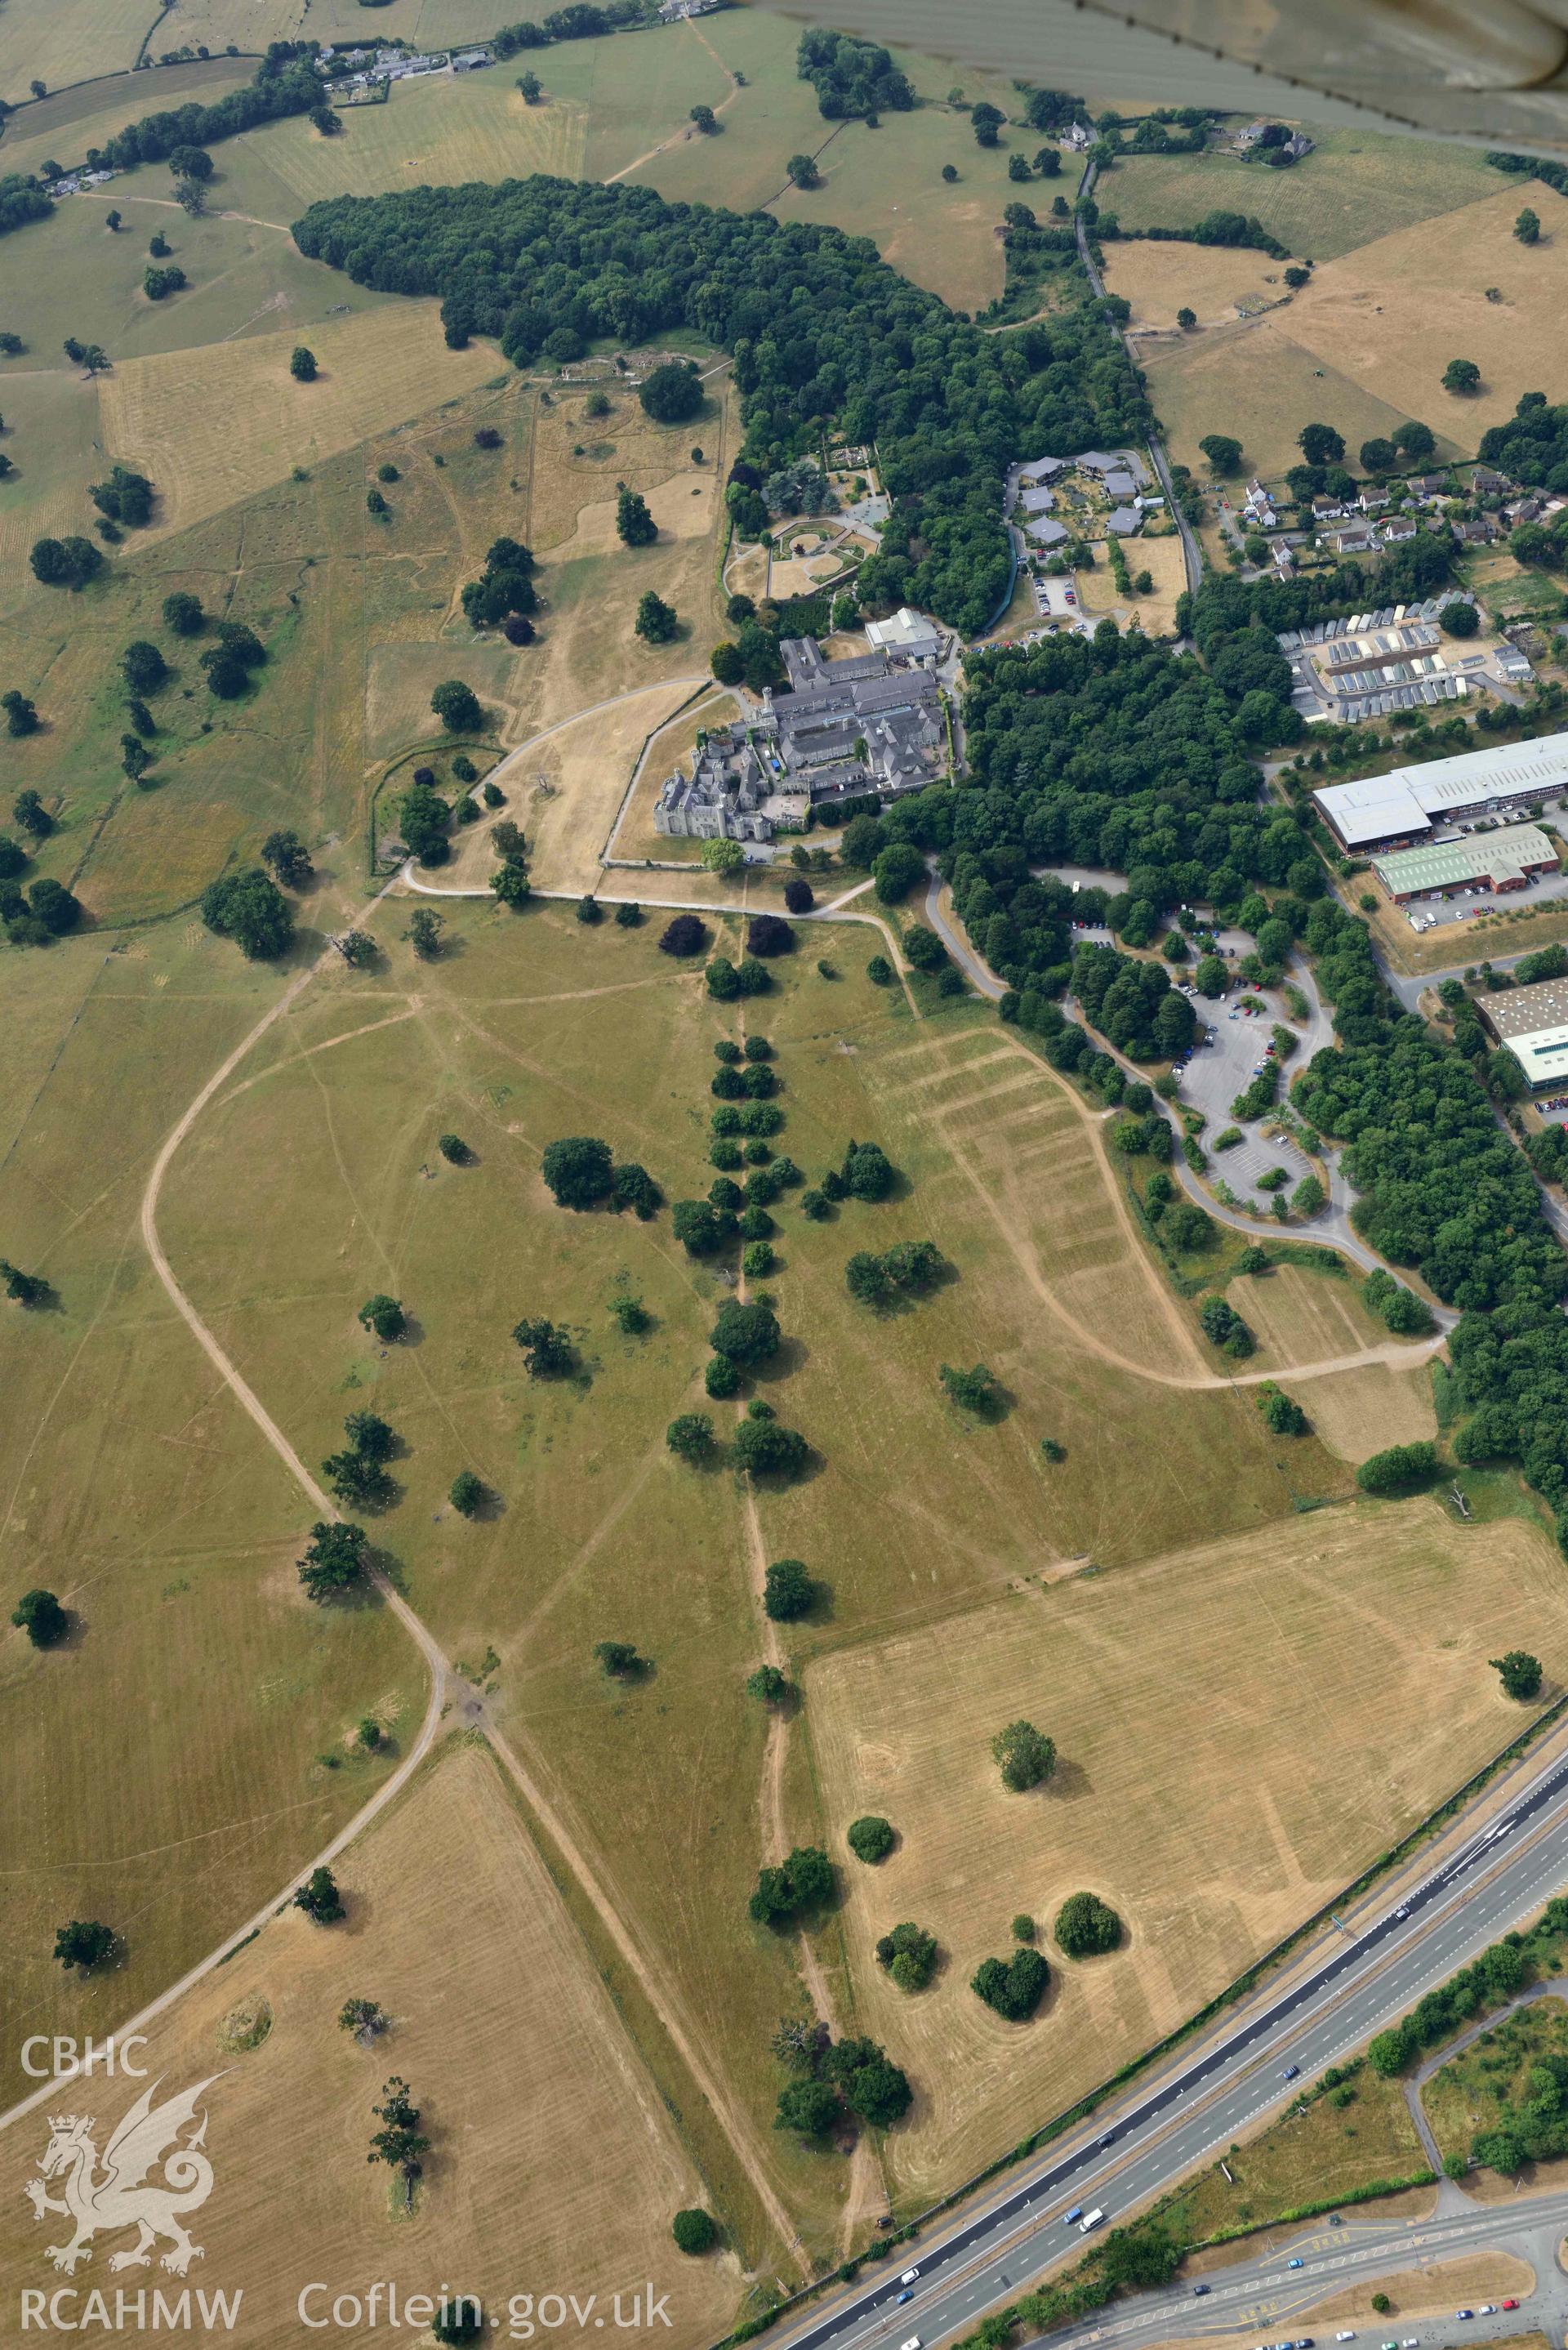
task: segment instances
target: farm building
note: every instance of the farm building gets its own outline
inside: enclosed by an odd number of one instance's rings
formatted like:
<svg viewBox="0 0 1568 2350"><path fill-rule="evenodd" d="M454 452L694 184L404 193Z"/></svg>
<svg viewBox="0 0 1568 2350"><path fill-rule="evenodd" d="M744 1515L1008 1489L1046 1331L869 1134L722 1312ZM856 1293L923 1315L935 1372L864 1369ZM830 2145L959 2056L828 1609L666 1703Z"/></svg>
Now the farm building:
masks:
<svg viewBox="0 0 1568 2350"><path fill-rule="evenodd" d="M1480 885L1501 891L1524 889L1532 874L1558 871L1558 858L1550 837L1534 824L1506 827L1398 851L1373 859L1373 869L1395 903L1404 904L1418 897L1446 895L1452 890Z"/></svg>
<svg viewBox="0 0 1568 2350"><path fill-rule="evenodd" d="M1513 1054L1533 1091L1562 1087L1568 1078L1568 980L1556 979L1479 998L1477 1009L1496 1040Z"/></svg>
<svg viewBox="0 0 1568 2350"><path fill-rule="evenodd" d="M1514 810L1561 794L1568 785L1568 732L1509 745L1498 745L1316 790L1313 800L1337 841L1348 851L1368 853L1420 842L1439 824Z"/></svg>

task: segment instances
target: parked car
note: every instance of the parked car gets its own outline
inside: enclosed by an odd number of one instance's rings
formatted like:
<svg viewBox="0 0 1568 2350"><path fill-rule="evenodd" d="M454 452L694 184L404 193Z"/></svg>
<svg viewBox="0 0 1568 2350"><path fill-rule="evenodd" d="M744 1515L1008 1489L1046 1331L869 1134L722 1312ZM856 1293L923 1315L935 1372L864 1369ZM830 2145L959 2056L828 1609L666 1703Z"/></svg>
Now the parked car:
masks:
<svg viewBox="0 0 1568 2350"><path fill-rule="evenodd" d="M1194 2297L1202 2297L1208 2295L1212 2289L1208 2282L1199 2282L1193 2286Z"/></svg>
<svg viewBox="0 0 1568 2350"><path fill-rule="evenodd" d="M1505 2300L1501 2305L1504 2311L1510 2311L1517 2309L1520 2305L1519 2301L1511 2297Z"/></svg>
<svg viewBox="0 0 1568 2350"><path fill-rule="evenodd" d="M1303 2267L1304 2262L1299 2255L1287 2261L1287 2268L1293 2270L1298 2270Z"/></svg>

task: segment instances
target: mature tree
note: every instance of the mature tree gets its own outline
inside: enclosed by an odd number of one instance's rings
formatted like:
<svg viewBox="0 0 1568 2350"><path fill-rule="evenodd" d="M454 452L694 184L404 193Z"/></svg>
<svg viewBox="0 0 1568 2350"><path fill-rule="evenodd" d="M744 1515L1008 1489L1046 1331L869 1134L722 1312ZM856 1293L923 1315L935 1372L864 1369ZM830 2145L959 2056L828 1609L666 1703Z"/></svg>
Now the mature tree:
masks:
<svg viewBox="0 0 1568 2350"><path fill-rule="evenodd" d="M422 2158L429 2147L429 2138L420 2132L421 2110L412 2103L408 2083L396 2075L383 2085L381 2104L371 2108L383 2126L371 2136L368 2162L382 2162L401 2175L408 2196L422 2170Z"/></svg>
<svg viewBox="0 0 1568 2350"><path fill-rule="evenodd" d="M12 689L0 697L0 708L5 712L7 733L13 737L25 737L37 731L40 723L35 702L16 689Z"/></svg>
<svg viewBox="0 0 1568 2350"><path fill-rule="evenodd" d="M811 190L821 184L821 176L814 158L805 152L797 152L790 157L786 164L786 172L790 181L797 189Z"/></svg>
<svg viewBox="0 0 1568 2350"><path fill-rule="evenodd" d="M1504 1693L1510 1698L1521 1701L1532 1701L1539 1694L1542 1679L1542 1668L1539 1659L1522 1649L1510 1649L1503 1656L1488 1660L1498 1672Z"/></svg>
<svg viewBox="0 0 1568 2350"><path fill-rule="evenodd" d="M820 1847L795 1847L779 1867L760 1870L757 1887L748 1905L753 1921L774 1925L784 1924L801 1913L821 1909L834 1896L836 1881L835 1867Z"/></svg>
<svg viewBox="0 0 1568 2350"><path fill-rule="evenodd" d="M400 1301L385 1294L378 1293L367 1301L358 1312L359 1324L384 1344L389 1344L402 1337L408 1327L407 1317Z"/></svg>
<svg viewBox="0 0 1568 2350"><path fill-rule="evenodd" d="M815 905L815 896L811 884L801 876L797 875L788 879L784 886L784 901L789 913L798 915L809 912Z"/></svg>
<svg viewBox="0 0 1568 2350"><path fill-rule="evenodd" d="M1513 228L1513 234L1518 241L1526 245L1534 245L1539 242L1541 234L1541 224L1539 216L1533 210L1527 207L1520 212L1516 218Z"/></svg>
<svg viewBox="0 0 1568 2350"><path fill-rule="evenodd" d="M1474 361L1462 359L1452 359L1446 364L1441 380L1442 387L1450 393L1466 395L1472 394L1479 390L1481 380L1480 369Z"/></svg>
<svg viewBox="0 0 1568 2350"><path fill-rule="evenodd" d="M531 106L536 104L543 94L543 85L538 76L531 69L517 78L515 86L524 99L525 104Z"/></svg>
<svg viewBox="0 0 1568 2350"><path fill-rule="evenodd" d="M441 953L444 918L440 912L428 907L421 906L413 909L405 935L412 946L416 956L422 960L433 960Z"/></svg>
<svg viewBox="0 0 1568 2350"><path fill-rule="evenodd" d="M896 1837L890 1824L883 1816L867 1814L853 1821L846 1831L846 1842L857 1857L867 1865L877 1865L894 1850Z"/></svg>
<svg viewBox="0 0 1568 2350"><path fill-rule="evenodd" d="M883 903L890 905L900 903L925 874L925 860L919 849L907 841L893 841L878 851L872 866L877 897Z"/></svg>
<svg viewBox="0 0 1568 2350"><path fill-rule="evenodd" d="M192 636L200 632L204 623L205 615L200 598L188 591L174 591L164 598L161 609L164 622L178 636Z"/></svg>
<svg viewBox="0 0 1568 2350"><path fill-rule="evenodd" d="M1243 451L1241 440L1228 435L1215 433L1204 437L1199 443L1200 452L1207 459L1213 473L1222 476L1233 475L1241 471Z"/></svg>
<svg viewBox="0 0 1568 2350"><path fill-rule="evenodd" d="M12 1625L24 1630L34 1648L42 1648L57 1644L68 1631L69 1616L53 1593L40 1587L30 1590L24 1595L11 1617Z"/></svg>
<svg viewBox="0 0 1568 2350"><path fill-rule="evenodd" d="M671 2233L678 2249L689 2256L700 2256L712 2250L719 2241L719 2231L716 2222L706 2210L694 2207L677 2210L671 2224Z"/></svg>
<svg viewBox="0 0 1568 2350"><path fill-rule="evenodd" d="M1333 428L1322 423L1307 423L1297 435L1297 444L1307 465L1318 466L1339 463L1345 456L1345 445L1343 436Z"/></svg>
<svg viewBox="0 0 1568 2350"><path fill-rule="evenodd" d="M540 1317L521 1320L514 1328L513 1338L524 1353L524 1366L531 1377L537 1379L564 1377L575 1368L576 1350L566 1331L546 1319Z"/></svg>
<svg viewBox="0 0 1568 2350"><path fill-rule="evenodd" d="M846 1193L862 1201L872 1201L887 1198L898 1179L895 1170L879 1145L873 1142L861 1143L850 1140L839 1174Z"/></svg>
<svg viewBox="0 0 1568 2350"><path fill-rule="evenodd" d="M743 847L739 841L726 836L720 836L705 841L699 855L704 869L727 877L734 876L742 869L746 862ZM733 964L729 962L729 969L733 970ZM729 959L720 958L728 962Z"/></svg>
<svg viewBox="0 0 1568 2350"><path fill-rule="evenodd" d="M290 362L290 373L297 382L307 383L316 380L318 374L318 363L313 351L307 346L300 345L292 353Z"/></svg>
<svg viewBox="0 0 1568 2350"><path fill-rule="evenodd" d="M664 644L675 640L680 629L675 607L665 603L651 588L644 593L639 604L633 631L649 644Z"/></svg>
<svg viewBox="0 0 1568 2350"><path fill-rule="evenodd" d="M318 1866L296 1892L293 1905L299 1908L316 1923L324 1925L339 1921L347 1912L332 1871L327 1866Z"/></svg>
<svg viewBox="0 0 1568 2350"><path fill-rule="evenodd" d="M1395 470L1398 461L1398 452L1391 439L1378 436L1365 441L1360 446L1359 460L1363 471L1370 474L1386 474Z"/></svg>
<svg viewBox="0 0 1568 2350"><path fill-rule="evenodd" d="M706 927L696 913L680 913L667 925L659 941L659 950L672 956L687 956L701 952L705 946L708 935Z"/></svg>
<svg viewBox="0 0 1568 2350"><path fill-rule="evenodd" d="M709 1201L679 1201L674 1203L671 1219L674 1236L692 1256L702 1257L712 1254L734 1240L737 1229L733 1215L716 1211Z"/></svg>
<svg viewBox="0 0 1568 2350"><path fill-rule="evenodd" d="M982 1363L967 1369L944 1364L940 1367L940 1381L950 1399L965 1409L982 1416L994 1412L1001 1406L1002 1391L993 1373Z"/></svg>
<svg viewBox="0 0 1568 2350"><path fill-rule="evenodd" d="M1049 1981L1049 1965L1038 1950L1026 1946L1018 1948L1006 1961L991 1957L984 1960L971 1980L971 1989L986 2003L1009 2021L1026 2021L1034 2013Z"/></svg>
<svg viewBox="0 0 1568 2350"><path fill-rule="evenodd" d="M396 1498L397 1489L392 1479L377 1460L350 1447L327 1457L322 1462L322 1472L337 1499L344 1504L369 1511L385 1508Z"/></svg>
<svg viewBox="0 0 1568 2350"><path fill-rule="evenodd" d="M475 733L483 730L483 710L472 689L460 680L450 679L438 684L431 695L431 708L450 733Z"/></svg>
<svg viewBox="0 0 1568 2350"><path fill-rule="evenodd" d="M366 1538L360 1526L343 1522L317 1522L312 1528L305 1557L298 1562L298 1579L307 1596L320 1603L359 1584L367 1568Z"/></svg>
<svg viewBox="0 0 1568 2350"><path fill-rule="evenodd" d="M1438 1466L1436 1445L1428 1440L1393 1446L1370 1456L1356 1469L1356 1482L1364 1492L1379 1495L1420 1490L1429 1482Z"/></svg>
<svg viewBox="0 0 1568 2350"><path fill-rule="evenodd" d="M772 1418L749 1417L738 1427L732 1445L735 1461L748 1475L797 1476L805 1469L809 1457L809 1448L803 1435L781 1425Z"/></svg>
<svg viewBox="0 0 1568 2350"><path fill-rule="evenodd" d="M491 887L498 902L515 910L527 902L532 896L532 886L526 867L520 858L504 858L491 875Z"/></svg>
<svg viewBox="0 0 1568 2350"><path fill-rule="evenodd" d="M695 417L704 406L704 394L695 364L683 361L669 361L655 368L639 387L639 399L647 416L666 425L681 422Z"/></svg>
<svg viewBox="0 0 1568 2350"><path fill-rule="evenodd" d="M1455 598L1442 605L1438 613L1439 623L1447 635L1458 639L1468 639L1478 633L1480 625L1479 609L1474 603L1465 598Z"/></svg>
<svg viewBox="0 0 1568 2350"><path fill-rule="evenodd" d="M1119 1947L1124 1932L1121 1918L1107 1903L1091 1892L1080 1892L1068 1897L1057 1912L1053 1931L1057 1943L1066 1955L1075 1959L1108 1952Z"/></svg>
<svg viewBox="0 0 1568 2350"><path fill-rule="evenodd" d="M816 1585L801 1560L784 1559L772 1563L765 1571L763 1602L765 1614L774 1621L796 1620L809 1613L816 1599Z"/></svg>
<svg viewBox="0 0 1568 2350"><path fill-rule="evenodd" d="M449 1501L461 1515L470 1519L475 1516L487 1498L487 1490L482 1480L472 1471L465 1469L459 1472L449 1490Z"/></svg>
<svg viewBox="0 0 1568 2350"><path fill-rule="evenodd" d="M1183 306L1177 313L1177 326L1185 332L1194 329L1198 324L1197 313L1189 306Z"/></svg>
<svg viewBox="0 0 1568 2350"><path fill-rule="evenodd" d="M28 788L18 793L13 804L13 818L21 829L36 839L41 839L49 836L55 829L55 820L46 808L39 794L36 789Z"/></svg>
<svg viewBox="0 0 1568 2350"><path fill-rule="evenodd" d="M1049 1778L1055 1766L1055 1748L1053 1741L1040 1732L1030 1721L1021 1719L1008 1724L992 1740L992 1752L999 1766L1004 1786L1011 1792L1025 1792Z"/></svg>
<svg viewBox="0 0 1568 2350"><path fill-rule="evenodd" d="M106 1961L114 1950L116 1939L113 1929L99 1921L73 1920L57 1929L53 1956L67 1972L78 1967L84 1973L93 1971Z"/></svg>
<svg viewBox="0 0 1568 2350"><path fill-rule="evenodd" d="M940 1952L935 1936L913 1920L898 1923L878 1939L875 1947L875 1957L902 1991L911 1994L926 1988L935 1972Z"/></svg>
<svg viewBox="0 0 1568 2350"><path fill-rule="evenodd" d="M766 1704L782 1705L794 1694L794 1687L779 1667L769 1663L759 1667L749 1676L745 1683L746 1694Z"/></svg>
<svg viewBox="0 0 1568 2350"><path fill-rule="evenodd" d="M958 181L959 173L956 166L947 163L942 166L940 175L943 181L950 184Z"/></svg>
<svg viewBox="0 0 1568 2350"><path fill-rule="evenodd" d="M375 940L370 933L356 929L351 929L337 938L335 942L346 963L352 969L367 968L375 962L379 951Z"/></svg>
<svg viewBox="0 0 1568 2350"><path fill-rule="evenodd" d="M270 868L279 883L285 887L296 889L303 888L312 877L313 868L309 855L297 832L290 828L273 831L264 841L261 851L263 862Z"/></svg>
<svg viewBox="0 0 1568 2350"><path fill-rule="evenodd" d="M388 2028L390 2019L378 2002L361 1996L348 1998L339 2012L337 2022L340 2028L366 2043Z"/></svg>
<svg viewBox="0 0 1568 2350"><path fill-rule="evenodd" d="M790 2082L778 2096L774 2127L791 2129L808 2138L826 2136L841 2116L841 2101L833 2085L824 2080L807 2078Z"/></svg>
<svg viewBox="0 0 1568 2350"><path fill-rule="evenodd" d="M1309 1421L1301 1406L1271 1381L1264 1384L1258 1391L1258 1405L1271 1431L1278 1435L1303 1436L1309 1432Z"/></svg>
<svg viewBox="0 0 1568 2350"><path fill-rule="evenodd" d="M618 536L628 546L640 546L652 544L658 538L658 526L641 494L624 488L618 494L616 515L616 525Z"/></svg>
<svg viewBox="0 0 1568 2350"><path fill-rule="evenodd" d="M595 1644L592 1652L606 1678L623 1681L642 1677L649 1669L634 1644L613 1639L604 1639Z"/></svg>
<svg viewBox="0 0 1568 2350"><path fill-rule="evenodd" d="M1397 425L1391 436L1399 451L1408 458L1418 461L1429 458L1435 452L1436 439L1431 428L1419 421L1408 421Z"/></svg>
<svg viewBox="0 0 1568 2350"><path fill-rule="evenodd" d="M34 576L42 584L79 589L101 568L103 558L100 551L90 540L79 536L71 536L62 539L44 536L35 542L30 551L29 561Z"/></svg>
<svg viewBox="0 0 1568 2350"><path fill-rule="evenodd" d="M590 1209L609 1196L613 1179L613 1163L608 1145L593 1137L568 1137L556 1139L545 1147L541 1164L542 1176L557 1204L578 1211Z"/></svg>
<svg viewBox="0 0 1568 2350"><path fill-rule="evenodd" d="M703 1462L711 1458L714 1451L712 1420L710 1415L701 1411L680 1414L668 1425L666 1435L667 1446L678 1458L693 1464Z"/></svg>
<svg viewBox="0 0 1568 2350"><path fill-rule="evenodd" d="M969 109L971 127L978 143L984 147L995 147L998 143L1000 131L1006 120L1001 109L990 103L983 101Z"/></svg>
<svg viewBox="0 0 1568 2350"><path fill-rule="evenodd" d="M275 960L287 951L294 935L294 911L272 881L257 868L211 883L199 902L204 924L217 935L234 940L250 960Z"/></svg>

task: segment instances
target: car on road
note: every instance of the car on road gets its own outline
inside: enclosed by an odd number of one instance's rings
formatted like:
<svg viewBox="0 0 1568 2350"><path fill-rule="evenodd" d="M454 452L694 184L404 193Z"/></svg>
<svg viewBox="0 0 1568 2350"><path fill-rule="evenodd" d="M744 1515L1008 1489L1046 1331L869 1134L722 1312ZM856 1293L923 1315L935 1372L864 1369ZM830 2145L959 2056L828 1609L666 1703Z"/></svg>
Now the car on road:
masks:
<svg viewBox="0 0 1568 2350"><path fill-rule="evenodd" d="M1106 2216L1101 2207L1096 2207L1085 2214L1079 2223L1079 2232L1087 2233L1099 2226Z"/></svg>
<svg viewBox="0 0 1568 2350"><path fill-rule="evenodd" d="M1287 2261L1287 2268L1293 2270L1298 2270L1303 2267L1304 2262L1299 2255Z"/></svg>
<svg viewBox="0 0 1568 2350"><path fill-rule="evenodd" d="M899 2281L901 2285L909 2286L918 2280L919 2273L919 2269L917 2264L900 2274Z"/></svg>
<svg viewBox="0 0 1568 2350"><path fill-rule="evenodd" d="M1406 2337L1401 2345L1401 2350L1419 2350L1418 2337Z"/></svg>
<svg viewBox="0 0 1568 2350"><path fill-rule="evenodd" d="M1283 2070L1282 2077L1287 2080L1291 2080L1299 2076L1300 2065L1293 2063Z"/></svg>
<svg viewBox="0 0 1568 2350"><path fill-rule="evenodd" d="M1345 2343L1355 2340L1356 2336L1353 2329L1337 2332L1334 2337L1335 2343Z"/></svg>
<svg viewBox="0 0 1568 2350"><path fill-rule="evenodd" d="M1199 2282L1193 2286L1193 2297L1202 2297L1208 2295L1211 2291L1210 2285L1206 2282Z"/></svg>
<svg viewBox="0 0 1568 2350"><path fill-rule="evenodd" d="M1073 2208L1064 2216L1064 2224L1073 2225L1079 2221L1083 2218L1084 2208L1080 2205Z"/></svg>
<svg viewBox="0 0 1568 2350"><path fill-rule="evenodd" d="M907 2288L897 2296L896 2305L903 2305L913 2299L912 2290Z"/></svg>

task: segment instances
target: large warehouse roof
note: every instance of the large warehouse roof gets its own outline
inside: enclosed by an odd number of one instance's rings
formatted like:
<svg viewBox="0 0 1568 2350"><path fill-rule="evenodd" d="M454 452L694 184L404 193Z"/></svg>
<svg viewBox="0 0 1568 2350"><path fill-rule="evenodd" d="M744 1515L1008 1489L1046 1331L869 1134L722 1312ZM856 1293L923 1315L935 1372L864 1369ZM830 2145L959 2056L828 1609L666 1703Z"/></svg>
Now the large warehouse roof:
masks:
<svg viewBox="0 0 1568 2350"><path fill-rule="evenodd" d="M1487 1025L1513 1054L1532 1087L1568 1081L1568 979L1555 979L1480 998L1480 1007Z"/></svg>
<svg viewBox="0 0 1568 2350"><path fill-rule="evenodd" d="M1347 847L1374 846L1386 839L1422 834L1450 813L1486 805L1489 801L1556 792L1568 784L1568 732L1507 745L1492 746L1314 791L1314 800Z"/></svg>
<svg viewBox="0 0 1568 2350"><path fill-rule="evenodd" d="M1528 824L1480 832L1442 844L1428 844L1375 858L1372 868L1391 895L1398 896L1461 886L1486 878L1497 885L1521 879L1527 870L1558 862L1552 844L1540 827Z"/></svg>

